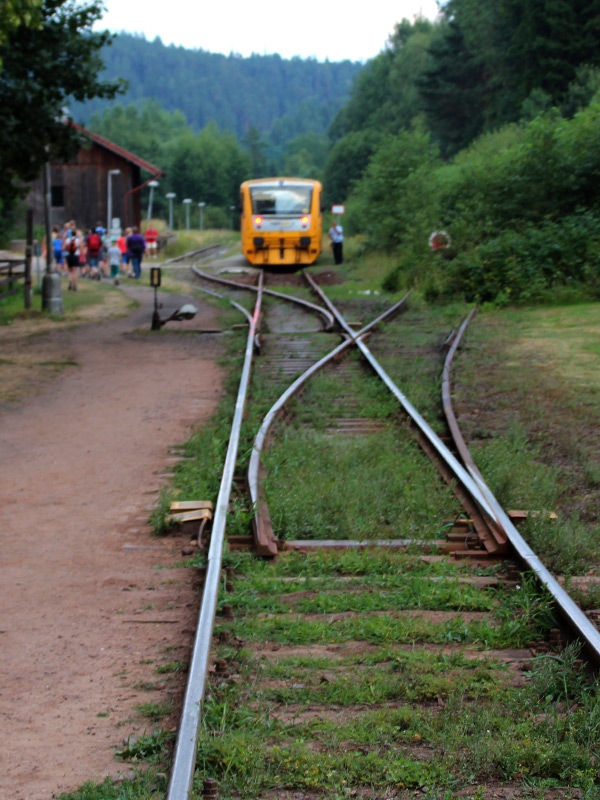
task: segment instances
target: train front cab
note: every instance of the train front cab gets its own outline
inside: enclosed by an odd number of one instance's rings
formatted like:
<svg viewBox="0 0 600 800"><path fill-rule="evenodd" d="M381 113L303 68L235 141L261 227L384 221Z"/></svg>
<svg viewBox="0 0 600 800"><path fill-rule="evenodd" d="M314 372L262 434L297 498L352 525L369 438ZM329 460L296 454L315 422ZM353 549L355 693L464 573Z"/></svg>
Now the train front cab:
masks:
<svg viewBox="0 0 600 800"><path fill-rule="evenodd" d="M321 251L322 227L321 196L321 184L317 181L278 178L244 182L241 188L241 233L243 254L250 263L257 266L300 266L314 263Z"/></svg>

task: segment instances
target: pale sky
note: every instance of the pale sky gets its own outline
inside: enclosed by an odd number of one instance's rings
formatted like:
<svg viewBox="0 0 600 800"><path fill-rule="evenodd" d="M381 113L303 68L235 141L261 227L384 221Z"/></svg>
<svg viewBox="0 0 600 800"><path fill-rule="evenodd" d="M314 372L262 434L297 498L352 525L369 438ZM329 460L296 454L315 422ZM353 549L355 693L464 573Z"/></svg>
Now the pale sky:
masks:
<svg viewBox="0 0 600 800"><path fill-rule="evenodd" d="M434 20L439 10L434 0L347 0L343 3L335 3L330 0L297 0L293 2L277 3L253 0L213 0L205 3L192 0L104 0L106 12L102 20L95 27L116 32L143 33L149 41L160 35L163 42L227 55L232 52L245 56L279 53L285 60L297 56L318 59L364 61L377 55L383 48L396 23L405 17L411 21L418 15Z"/></svg>

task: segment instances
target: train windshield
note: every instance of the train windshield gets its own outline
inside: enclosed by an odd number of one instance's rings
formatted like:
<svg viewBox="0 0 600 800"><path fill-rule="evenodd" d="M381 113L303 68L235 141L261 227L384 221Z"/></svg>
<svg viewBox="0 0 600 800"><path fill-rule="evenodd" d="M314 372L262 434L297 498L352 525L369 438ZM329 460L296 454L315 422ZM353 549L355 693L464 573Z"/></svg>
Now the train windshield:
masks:
<svg viewBox="0 0 600 800"><path fill-rule="evenodd" d="M313 187L309 185L286 185L284 186L262 186L250 187L253 214L262 215L294 215L310 213Z"/></svg>

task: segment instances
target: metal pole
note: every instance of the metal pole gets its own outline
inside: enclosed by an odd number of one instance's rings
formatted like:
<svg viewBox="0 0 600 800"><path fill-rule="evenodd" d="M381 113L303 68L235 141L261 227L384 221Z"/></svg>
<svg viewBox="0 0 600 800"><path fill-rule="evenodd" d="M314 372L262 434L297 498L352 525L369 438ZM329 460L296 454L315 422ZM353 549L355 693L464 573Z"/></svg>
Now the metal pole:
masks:
<svg viewBox="0 0 600 800"><path fill-rule="evenodd" d="M114 169L112 170L108 170L107 191L108 195L107 200L107 215L108 217L107 232L109 236L112 228L112 215L113 211L112 200L112 176L120 174L121 170L119 169Z"/></svg>
<svg viewBox="0 0 600 800"><path fill-rule="evenodd" d="M173 231L173 200L177 195L172 192L166 194L166 197L169 201L169 229Z"/></svg>
<svg viewBox="0 0 600 800"><path fill-rule="evenodd" d="M112 173L109 169L107 179L107 231L110 236L111 225L112 211Z"/></svg>
<svg viewBox="0 0 600 800"><path fill-rule="evenodd" d="M46 242L46 273L49 274L53 272L53 251L50 219L51 195L50 165L47 161L43 169L44 212L44 222Z"/></svg>
<svg viewBox="0 0 600 800"><path fill-rule="evenodd" d="M26 309L30 309L32 300L32 283L31 274L33 243L33 210L28 208L26 216L26 239L25 262L24 291L24 303Z"/></svg>
<svg viewBox="0 0 600 800"><path fill-rule="evenodd" d="M148 207L147 216L147 220L151 219L152 212L152 208L153 196L154 187L150 183L150 191Z"/></svg>
<svg viewBox="0 0 600 800"><path fill-rule="evenodd" d="M192 202L191 198L187 198L183 200L183 204L185 205L186 209L186 231L188 231L189 233L190 227L190 206Z"/></svg>
<svg viewBox="0 0 600 800"><path fill-rule="evenodd" d="M149 202L148 207L147 215L147 219L150 220L152 216L152 212L153 196L154 188L158 186L160 182L152 180L147 184L150 188Z"/></svg>
<svg viewBox="0 0 600 800"><path fill-rule="evenodd" d="M202 232L204 228L203 217L203 212L205 204L204 202L200 202L198 205L200 210L200 231Z"/></svg>
<svg viewBox="0 0 600 800"><path fill-rule="evenodd" d="M64 310L62 296L62 291L60 275L54 268L53 261L53 244L50 223L51 191L50 180L50 164L46 161L42 174L44 197L44 215L46 246L46 270L42 280L42 309L54 314L63 314Z"/></svg>

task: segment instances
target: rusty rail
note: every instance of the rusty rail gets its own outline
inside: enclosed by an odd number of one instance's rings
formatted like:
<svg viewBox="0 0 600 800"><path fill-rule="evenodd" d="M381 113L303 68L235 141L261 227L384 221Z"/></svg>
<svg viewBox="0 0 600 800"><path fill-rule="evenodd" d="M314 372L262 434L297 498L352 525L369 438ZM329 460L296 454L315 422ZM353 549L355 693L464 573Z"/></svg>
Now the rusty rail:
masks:
<svg viewBox="0 0 600 800"><path fill-rule="evenodd" d="M556 605L556 609L573 636L581 641L596 667L600 667L600 633L543 564L541 560L525 541L484 480L469 453L464 464L483 493L493 513L493 517L501 533L509 544L515 556L524 567L533 573L540 584L552 597ZM469 316L465 319L451 348L453 356L474 313L473 309ZM450 357L447 373L447 390L448 402L450 401ZM468 452L462 436L459 430L459 437L463 447Z"/></svg>
<svg viewBox="0 0 600 800"><path fill-rule="evenodd" d="M261 458L271 425L288 401L305 383L311 377L355 342L355 336L348 327L351 334L349 338L299 376L271 408L263 420L254 442L248 470L248 485L255 514L253 522L257 553L266 556L275 556L278 551L278 541L274 534L262 487L264 476L261 462ZM364 336L380 323L390 318L402 309L408 297L408 293L399 301L362 329L356 336Z"/></svg>
<svg viewBox="0 0 600 800"><path fill-rule="evenodd" d="M301 306L309 311L317 313L324 319L324 330L332 330L334 323L333 315L326 309L302 299L267 289L263 289L263 293ZM257 291L257 287L251 284L246 284L223 278L205 273L193 267L195 274L206 280L240 290Z"/></svg>

